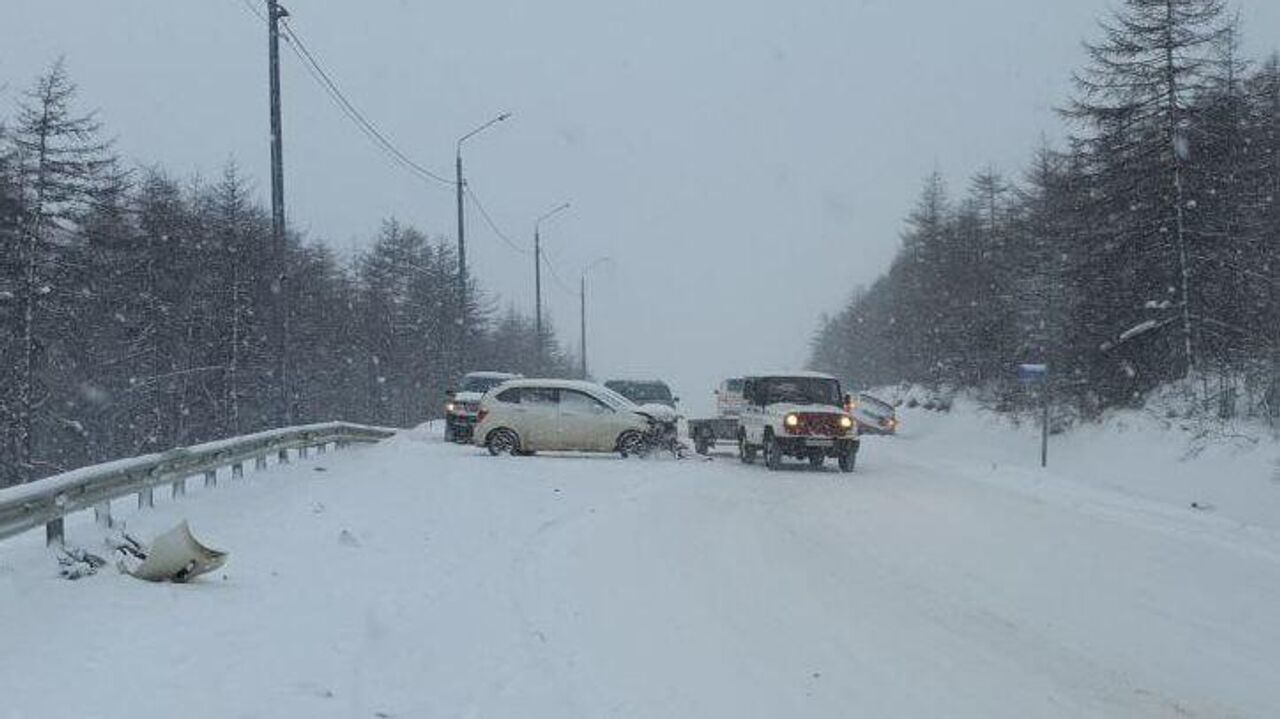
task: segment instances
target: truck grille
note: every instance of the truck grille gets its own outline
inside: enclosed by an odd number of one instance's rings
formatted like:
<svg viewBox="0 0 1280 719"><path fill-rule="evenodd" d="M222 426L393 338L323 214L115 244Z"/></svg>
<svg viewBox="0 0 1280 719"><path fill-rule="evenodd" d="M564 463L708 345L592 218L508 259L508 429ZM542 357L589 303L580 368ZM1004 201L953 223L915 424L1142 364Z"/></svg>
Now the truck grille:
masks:
<svg viewBox="0 0 1280 719"><path fill-rule="evenodd" d="M845 434L845 430L841 428L839 423L840 415L831 413L798 413L799 424L791 430L791 434L822 436L837 436Z"/></svg>

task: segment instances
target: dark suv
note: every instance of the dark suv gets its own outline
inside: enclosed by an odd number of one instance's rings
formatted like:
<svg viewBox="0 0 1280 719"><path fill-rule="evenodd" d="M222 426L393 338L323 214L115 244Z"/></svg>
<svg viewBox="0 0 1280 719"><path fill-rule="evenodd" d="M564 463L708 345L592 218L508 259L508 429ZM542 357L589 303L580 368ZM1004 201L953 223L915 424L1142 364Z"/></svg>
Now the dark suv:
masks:
<svg viewBox="0 0 1280 719"><path fill-rule="evenodd" d="M604 382L604 386L622 395L638 405L651 404L661 404L674 409L679 399L673 396L669 386L661 380L625 380L615 379Z"/></svg>

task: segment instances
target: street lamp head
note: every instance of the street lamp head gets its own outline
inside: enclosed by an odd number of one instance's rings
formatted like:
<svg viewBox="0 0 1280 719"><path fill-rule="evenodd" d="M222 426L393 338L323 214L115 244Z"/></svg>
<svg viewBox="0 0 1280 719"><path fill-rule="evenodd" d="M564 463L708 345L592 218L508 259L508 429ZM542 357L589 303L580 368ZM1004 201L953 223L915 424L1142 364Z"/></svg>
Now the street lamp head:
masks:
<svg viewBox="0 0 1280 719"><path fill-rule="evenodd" d="M504 112L467 133L461 136L457 141L457 146L459 153L463 143L468 139L497 123L502 122L508 119L512 116L512 112Z"/></svg>
<svg viewBox="0 0 1280 719"><path fill-rule="evenodd" d="M542 222L559 213L570 208L570 202L565 202L540 215L535 222L535 234L538 230Z"/></svg>
<svg viewBox="0 0 1280 719"><path fill-rule="evenodd" d="M589 263L583 268L582 273L584 279L591 270L599 265L606 263L612 263L613 261L610 256L602 256Z"/></svg>

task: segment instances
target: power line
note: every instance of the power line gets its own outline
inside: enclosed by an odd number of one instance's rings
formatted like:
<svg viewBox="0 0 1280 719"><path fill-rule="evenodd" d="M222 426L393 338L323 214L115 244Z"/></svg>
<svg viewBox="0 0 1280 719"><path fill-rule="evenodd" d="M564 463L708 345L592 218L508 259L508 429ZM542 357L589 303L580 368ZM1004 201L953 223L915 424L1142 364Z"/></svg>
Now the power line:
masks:
<svg viewBox="0 0 1280 719"><path fill-rule="evenodd" d="M266 22L266 16L262 14L260 10L255 7L247 0L240 0L242 7L246 9L264 23Z"/></svg>
<svg viewBox="0 0 1280 719"><path fill-rule="evenodd" d="M465 184L465 191L471 198L475 206L491 231L511 249L523 255L528 255L532 252L526 248L520 246L516 243L505 233L501 230L493 220L478 197L471 188L470 184Z"/></svg>
<svg viewBox="0 0 1280 719"><path fill-rule="evenodd" d="M546 265L555 284L564 292L569 295L577 294L572 290L561 280L559 276L547 255L547 253L543 252L542 257L543 261Z"/></svg>
<svg viewBox="0 0 1280 719"><path fill-rule="evenodd" d="M444 177L417 163L390 141L347 97L292 26L286 22L282 23L284 35L290 47L303 63L305 69L321 86L344 114L381 150L397 163L422 178L449 187L455 186L455 182Z"/></svg>

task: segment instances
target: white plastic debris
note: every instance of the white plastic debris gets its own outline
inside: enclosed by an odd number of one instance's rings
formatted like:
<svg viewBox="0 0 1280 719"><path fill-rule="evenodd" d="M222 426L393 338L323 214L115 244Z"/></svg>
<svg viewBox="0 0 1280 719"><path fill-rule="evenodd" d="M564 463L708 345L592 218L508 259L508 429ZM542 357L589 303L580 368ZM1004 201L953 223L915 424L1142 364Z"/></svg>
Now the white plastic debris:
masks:
<svg viewBox="0 0 1280 719"><path fill-rule="evenodd" d="M187 521L184 520L174 528L160 535L148 546L142 547L136 552L131 553L135 560L132 566L122 560L119 564L121 571L143 580L158 582L186 582L197 576L219 569L225 564L229 553L204 546L191 535Z"/></svg>

